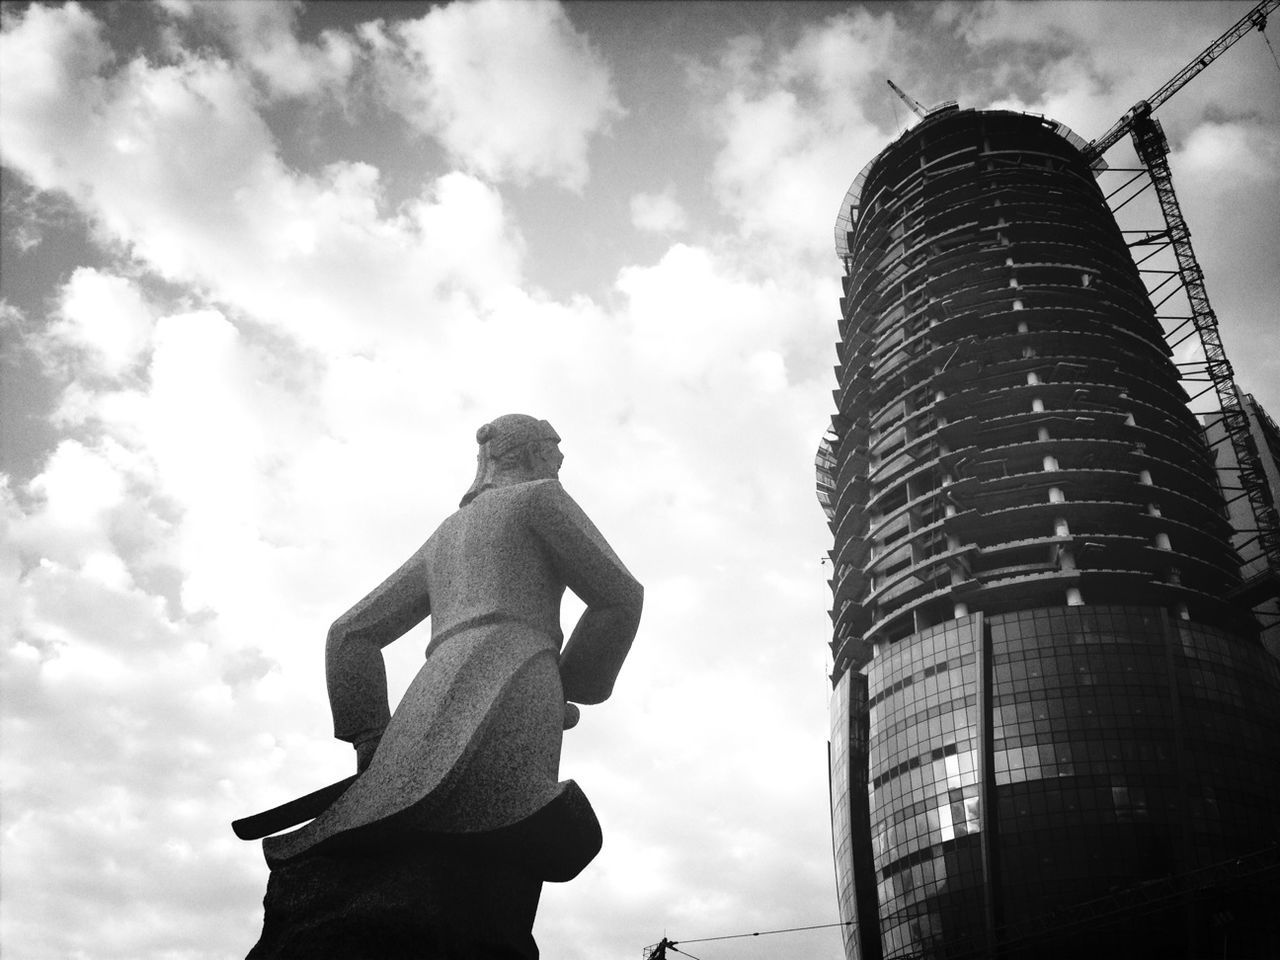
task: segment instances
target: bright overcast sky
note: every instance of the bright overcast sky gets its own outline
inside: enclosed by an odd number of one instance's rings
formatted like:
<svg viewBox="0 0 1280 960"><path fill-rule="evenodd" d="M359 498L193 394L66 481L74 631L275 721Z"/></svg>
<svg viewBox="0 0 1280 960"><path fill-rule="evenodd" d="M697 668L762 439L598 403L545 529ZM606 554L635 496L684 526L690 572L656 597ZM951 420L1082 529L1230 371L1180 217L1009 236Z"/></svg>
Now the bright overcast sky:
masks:
<svg viewBox="0 0 1280 960"><path fill-rule="evenodd" d="M835 921L826 784L829 534L813 493L813 453L831 412L840 273L831 228L847 184L910 117L883 82L888 75L920 101L1041 111L1092 139L1249 9L1245 3L559 5L538 2L268 4L165 2L5 6L0 64L0 145L3 151L3 589L3 948L9 960L242 957L258 935L266 873L259 846L234 840L228 822L351 773L353 751L332 738L321 654L327 625L400 563L454 507L473 476L476 427L517 410L549 419L564 438L563 480L646 588L645 620L613 696L566 735L562 770L591 796L606 835L602 855L574 882L546 887L535 932L548 960L638 959L644 944ZM1280 415L1276 306L1280 299L1280 69L1255 31L1159 111L1171 140L1174 177L1240 382ZM839 957L834 930L692 946L699 958ZM428 638L422 627L388 650L394 697L408 684Z"/></svg>

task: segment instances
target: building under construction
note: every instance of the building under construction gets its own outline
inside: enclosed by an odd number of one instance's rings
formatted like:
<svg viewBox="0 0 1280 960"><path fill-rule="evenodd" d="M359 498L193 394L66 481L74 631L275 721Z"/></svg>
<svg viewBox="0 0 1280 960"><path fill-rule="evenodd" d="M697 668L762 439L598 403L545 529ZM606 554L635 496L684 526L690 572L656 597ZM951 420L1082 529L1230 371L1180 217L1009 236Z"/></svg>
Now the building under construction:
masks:
<svg viewBox="0 0 1280 960"><path fill-rule="evenodd" d="M1085 142L1058 123L1015 112L966 110L938 107L878 155L853 184L836 228L844 269L835 414L818 456L818 491L832 529L834 660L830 770L837 890L849 958L946 957L1200 957L1280 955L1273 900L1280 845L1280 666L1257 642L1258 625L1239 598L1242 575L1216 466L1129 248L1099 188Z"/></svg>

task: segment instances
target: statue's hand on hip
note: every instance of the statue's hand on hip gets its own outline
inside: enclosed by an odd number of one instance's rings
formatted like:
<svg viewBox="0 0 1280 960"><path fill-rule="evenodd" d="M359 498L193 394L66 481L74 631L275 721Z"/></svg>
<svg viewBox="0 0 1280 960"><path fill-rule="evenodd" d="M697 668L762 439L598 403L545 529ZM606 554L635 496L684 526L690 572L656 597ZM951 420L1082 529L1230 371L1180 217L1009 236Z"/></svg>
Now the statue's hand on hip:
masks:
<svg viewBox="0 0 1280 960"><path fill-rule="evenodd" d="M564 714L563 729L566 730L573 728L579 722L581 714L580 709L576 704L566 701L564 708Z"/></svg>

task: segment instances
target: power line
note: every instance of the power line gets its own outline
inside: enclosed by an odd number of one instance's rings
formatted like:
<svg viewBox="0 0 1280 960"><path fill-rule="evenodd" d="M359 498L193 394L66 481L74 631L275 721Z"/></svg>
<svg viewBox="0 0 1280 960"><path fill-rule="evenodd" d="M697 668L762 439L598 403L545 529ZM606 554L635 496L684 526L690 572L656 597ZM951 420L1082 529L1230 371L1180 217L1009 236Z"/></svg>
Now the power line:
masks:
<svg viewBox="0 0 1280 960"><path fill-rule="evenodd" d="M677 948L679 944L712 942L797 932L838 927L856 926L858 921L848 921L795 927L703 938L697 938L675 941L670 940L665 937L651 948L647 948L647 956L653 960L664 960L666 950L670 949L677 953L681 953L695 960L699 959Z"/></svg>
<svg viewBox="0 0 1280 960"><path fill-rule="evenodd" d="M678 943L709 942L714 941L752 937L811 930L854 925L856 920L823 924L780 929L731 935L674 941Z"/></svg>
<svg viewBox="0 0 1280 960"><path fill-rule="evenodd" d="M1132 917L1143 916L1168 908L1182 898L1202 896L1226 884L1252 881L1280 871L1280 844L1274 844L1202 867L1147 881L1093 900L1072 904L1015 925L1002 923L993 930L1001 949L1019 948L1041 942L1050 937L1093 925L1114 926ZM859 925L857 920L676 941L665 938L645 951L648 960L667 960L666 950L700 960L679 948L679 944L708 942ZM987 932L960 934L954 942L956 960L975 960L988 955L991 946L978 942L986 939ZM920 960L919 945L913 945L889 956L887 960Z"/></svg>

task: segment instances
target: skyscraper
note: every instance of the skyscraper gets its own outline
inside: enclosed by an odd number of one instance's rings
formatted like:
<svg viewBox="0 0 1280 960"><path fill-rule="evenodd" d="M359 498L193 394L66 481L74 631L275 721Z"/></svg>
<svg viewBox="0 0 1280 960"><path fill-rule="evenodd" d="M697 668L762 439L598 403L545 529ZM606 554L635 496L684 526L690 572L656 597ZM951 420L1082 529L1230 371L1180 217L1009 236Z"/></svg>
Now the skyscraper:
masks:
<svg viewBox="0 0 1280 960"><path fill-rule="evenodd" d="M835 416L818 454L818 493L834 532L831 790L837 889L849 958L1000 956L1200 956L1223 936L1211 919L1219 897L1234 891L1236 947L1271 937L1253 902L1257 888L1239 881L1223 861L1275 863L1280 789L1280 670L1257 642L1255 622L1226 599L1241 575L1213 462L1126 244L1071 131L1038 116L948 107L935 110L876 157L854 182L836 227L844 262Z"/></svg>

